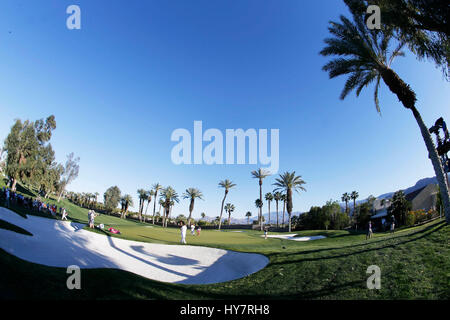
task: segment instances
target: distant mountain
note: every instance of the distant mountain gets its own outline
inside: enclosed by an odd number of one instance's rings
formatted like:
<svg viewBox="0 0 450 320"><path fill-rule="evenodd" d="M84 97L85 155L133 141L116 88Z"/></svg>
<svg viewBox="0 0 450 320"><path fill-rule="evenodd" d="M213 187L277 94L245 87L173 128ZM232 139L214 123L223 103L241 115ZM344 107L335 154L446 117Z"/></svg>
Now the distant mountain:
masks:
<svg viewBox="0 0 450 320"><path fill-rule="evenodd" d="M404 189L402 189L405 194L408 194L423 188L431 184L438 184L436 177L428 177L430 178L425 178L418 180L414 186ZM392 197L397 190L395 191L383 194L378 196L377 199L387 199L392 198ZM365 200L360 200L356 201L356 205L363 203L367 201L367 199L363 199ZM350 208L353 208L353 202L350 202L349 205ZM345 208L345 203L341 203L341 207ZM450 173L448 173L449 179L450 177Z"/></svg>

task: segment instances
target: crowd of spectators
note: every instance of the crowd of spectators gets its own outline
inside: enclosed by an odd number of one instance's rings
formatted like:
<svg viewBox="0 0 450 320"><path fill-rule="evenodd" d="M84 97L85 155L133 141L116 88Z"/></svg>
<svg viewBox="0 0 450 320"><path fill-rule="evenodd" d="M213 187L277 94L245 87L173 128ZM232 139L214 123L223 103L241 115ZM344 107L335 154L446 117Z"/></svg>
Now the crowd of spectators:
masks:
<svg viewBox="0 0 450 320"><path fill-rule="evenodd" d="M37 212L50 214L55 218L57 214L63 216L65 212L64 208L42 201L40 197L35 198L27 197L22 194L17 193L13 191L6 187L3 187L0 192L0 195L3 205L9 209L12 205Z"/></svg>

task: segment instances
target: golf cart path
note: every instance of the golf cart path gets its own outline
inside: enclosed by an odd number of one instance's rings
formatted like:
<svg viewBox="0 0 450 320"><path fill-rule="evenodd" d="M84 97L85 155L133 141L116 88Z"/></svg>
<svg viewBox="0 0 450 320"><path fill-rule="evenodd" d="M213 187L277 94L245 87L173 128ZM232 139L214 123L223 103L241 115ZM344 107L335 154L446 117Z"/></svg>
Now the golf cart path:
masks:
<svg viewBox="0 0 450 320"><path fill-rule="evenodd" d="M0 228L0 248L24 260L49 266L66 268L71 265L76 265L82 268L109 268L125 270L150 279L170 283L197 284L207 284L223 282L241 278L256 272L265 267L269 261L264 255L238 252L205 247L184 245L167 245L126 240L102 235L82 229L85 225L66 221L55 220L28 215L26 219L5 208L0 207L0 219L6 221L30 232L33 236L26 235Z"/></svg>

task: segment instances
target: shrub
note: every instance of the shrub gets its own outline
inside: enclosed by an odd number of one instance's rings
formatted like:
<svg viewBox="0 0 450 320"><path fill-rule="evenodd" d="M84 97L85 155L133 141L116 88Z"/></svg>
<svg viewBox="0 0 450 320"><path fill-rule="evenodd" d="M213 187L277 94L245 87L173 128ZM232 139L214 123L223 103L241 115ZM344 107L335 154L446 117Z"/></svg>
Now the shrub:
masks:
<svg viewBox="0 0 450 320"><path fill-rule="evenodd" d="M409 211L406 215L406 225L409 226L413 226L415 223L415 213L413 211Z"/></svg>

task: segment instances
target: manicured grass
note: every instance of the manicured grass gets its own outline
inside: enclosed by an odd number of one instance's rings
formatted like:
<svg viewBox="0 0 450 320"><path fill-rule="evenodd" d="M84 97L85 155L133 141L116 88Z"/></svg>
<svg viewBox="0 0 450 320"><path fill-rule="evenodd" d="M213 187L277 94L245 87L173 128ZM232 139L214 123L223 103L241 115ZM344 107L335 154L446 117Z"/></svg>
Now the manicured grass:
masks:
<svg viewBox="0 0 450 320"><path fill-rule="evenodd" d="M82 269L82 290L67 290L66 285L67 275L65 269L42 266L24 261L0 250L0 275L8 274L0 282L0 298L54 299L264 299L450 299L450 226L443 221L437 220L422 226L401 230L395 233L377 233L367 242L364 234L355 234L345 231L311 231L295 232L301 236L326 235L326 239L305 242L277 239L264 239L261 232L250 230L237 233L226 231L203 230L200 237L188 235L187 240L189 245L198 245L265 254L270 260L269 265L255 274L233 281L209 285L190 285L168 284L150 280L125 271L106 269ZM179 243L179 229L166 229L156 226L149 228L149 224L143 224L107 216L97 217L96 222L115 224L123 233L117 237L142 241L175 244ZM367 277L366 270L372 264L381 268L381 290L369 290L366 286ZM68 207L69 213L82 220L86 209Z"/></svg>

